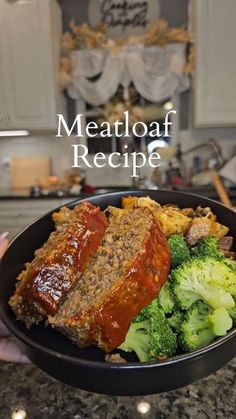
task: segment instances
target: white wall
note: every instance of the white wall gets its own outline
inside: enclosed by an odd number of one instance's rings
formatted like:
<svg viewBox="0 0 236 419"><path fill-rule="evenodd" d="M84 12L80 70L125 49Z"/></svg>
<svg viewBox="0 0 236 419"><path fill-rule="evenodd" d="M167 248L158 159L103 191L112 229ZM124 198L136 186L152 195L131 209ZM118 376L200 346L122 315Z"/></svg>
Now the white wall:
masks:
<svg viewBox="0 0 236 419"><path fill-rule="evenodd" d="M225 158L229 158L232 154L232 150L236 145L236 129L232 128L233 129L214 128L216 129L192 129L184 130L180 131L178 137L183 149L183 150L187 150L192 147L207 141L207 139L214 138L218 143L222 149L222 153Z"/></svg>
<svg viewBox="0 0 236 419"><path fill-rule="evenodd" d="M65 140L61 141L52 137L36 136L34 137L6 138L7 139L0 138L0 188L3 189L10 187L10 180L11 158L17 156L33 156L46 155L51 157L52 161L52 173L61 177L66 169L71 166L70 157L70 151L69 142Z"/></svg>

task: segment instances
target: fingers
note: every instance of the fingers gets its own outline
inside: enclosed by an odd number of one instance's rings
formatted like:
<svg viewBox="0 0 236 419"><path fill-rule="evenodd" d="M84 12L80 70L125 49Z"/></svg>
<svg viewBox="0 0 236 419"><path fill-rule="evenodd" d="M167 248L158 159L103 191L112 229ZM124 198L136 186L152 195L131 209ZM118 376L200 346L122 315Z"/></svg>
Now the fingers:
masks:
<svg viewBox="0 0 236 419"><path fill-rule="evenodd" d="M8 247L8 240L6 239L2 239L4 240L0 241L0 259L2 258Z"/></svg>
<svg viewBox="0 0 236 419"><path fill-rule="evenodd" d="M24 355L22 354L20 350L11 339L12 338L1 338L0 341L0 360L3 361L7 362L24 363L30 363L29 359Z"/></svg>
<svg viewBox="0 0 236 419"><path fill-rule="evenodd" d="M0 361L10 362L25 363L30 363L29 359L24 355L22 354L20 350L13 341L9 336L9 333L7 329L4 324L0 321ZM8 241L6 238L7 233L3 233L0 237L0 259L1 259L8 247Z"/></svg>
<svg viewBox="0 0 236 419"><path fill-rule="evenodd" d="M9 234L9 232L4 232L0 234L0 244L1 244L3 240L7 238Z"/></svg>
<svg viewBox="0 0 236 419"><path fill-rule="evenodd" d="M13 341L9 336L9 333L7 329L4 324L0 321L0 361L10 362L23 363L30 363L29 359L24 355L22 354L20 350ZM8 248L8 241L5 237L9 234L7 233L3 233L0 237L0 260Z"/></svg>

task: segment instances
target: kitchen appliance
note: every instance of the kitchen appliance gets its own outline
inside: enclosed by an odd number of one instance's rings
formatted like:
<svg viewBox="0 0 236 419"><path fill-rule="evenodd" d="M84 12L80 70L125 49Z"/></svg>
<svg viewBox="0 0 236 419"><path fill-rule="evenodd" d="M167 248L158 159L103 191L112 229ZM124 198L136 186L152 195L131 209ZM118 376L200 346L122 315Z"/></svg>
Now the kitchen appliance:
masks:
<svg viewBox="0 0 236 419"><path fill-rule="evenodd" d="M16 320L8 305L8 301L14 290L17 275L21 272L26 262L32 260L35 250L43 245L53 228L52 212L50 212L28 227L13 240L0 265L0 316L19 346L33 363L53 377L76 387L93 392L120 395L140 395L158 393L172 390L203 378L219 369L232 359L236 354L236 332L235 328L225 336L218 339L206 347L193 352L172 357L161 361L144 363L136 362L136 358L131 354L124 354L129 363L123 364L104 363L104 352L94 347L79 349L56 330L40 325L28 329L20 322ZM162 204L171 203L186 207L196 207L200 205L204 207L210 207L217 216L220 222L229 226L231 235L236 237L236 214L231 210L216 202L206 198L181 192L169 191L146 190L138 191L115 192L89 198L88 201L105 209L109 205L120 206L122 197L127 195L148 196ZM67 206L71 208L82 200L76 200Z"/></svg>

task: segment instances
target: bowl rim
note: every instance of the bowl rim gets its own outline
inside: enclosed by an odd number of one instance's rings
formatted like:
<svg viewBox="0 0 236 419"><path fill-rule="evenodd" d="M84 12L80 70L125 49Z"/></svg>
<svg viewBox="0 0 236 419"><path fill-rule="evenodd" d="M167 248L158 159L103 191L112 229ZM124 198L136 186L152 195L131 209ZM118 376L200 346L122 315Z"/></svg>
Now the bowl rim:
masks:
<svg viewBox="0 0 236 419"><path fill-rule="evenodd" d="M112 370L122 369L123 370L137 369L164 368L181 362L186 362L194 358L198 358L208 352L211 352L222 345L229 340L236 338L236 326L226 335L221 337L204 347L194 351L173 356L163 360L144 362L136 361L138 362L116 363L118 362L110 363L103 361L96 361L84 359L76 356L68 355L42 345L34 341L29 337L15 325L13 323L6 314L1 305L0 308L0 317L13 336L32 349L57 358L73 364L99 369ZM164 189L146 189L144 190L130 190L111 192L75 199L68 203L49 211L28 225L17 234L11 241L8 248L29 228L40 220L53 212L58 210L61 206L71 206L77 203L89 200L95 198L101 198L109 196L109 195L122 197L124 195L135 194L155 192L168 193L172 193L176 195L180 195L189 196L195 198L203 199L210 203L211 202L231 213L236 214L232 209L228 208L221 203L212 199L195 194L180 191L176 191ZM3 261L6 255L2 259Z"/></svg>

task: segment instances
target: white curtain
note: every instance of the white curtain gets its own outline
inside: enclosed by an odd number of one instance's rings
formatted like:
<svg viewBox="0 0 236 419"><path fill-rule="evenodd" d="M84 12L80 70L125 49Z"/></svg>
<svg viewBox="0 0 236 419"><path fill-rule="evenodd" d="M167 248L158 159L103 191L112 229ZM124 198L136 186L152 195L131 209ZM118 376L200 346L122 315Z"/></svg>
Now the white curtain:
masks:
<svg viewBox="0 0 236 419"><path fill-rule="evenodd" d="M184 44L177 43L175 44L170 44L163 48L156 46L147 47L141 46L126 46L121 48L117 51L95 50L79 50L74 52L72 57L74 70L72 84L68 90L69 95L73 98L78 100L82 99L93 106L97 106L105 104L116 92L120 84L126 88L133 82L139 94L145 98L152 102L160 102L173 96L176 92L186 90L189 86L189 79L187 75L183 73L183 68L186 61ZM90 79L96 76L95 80Z"/></svg>

